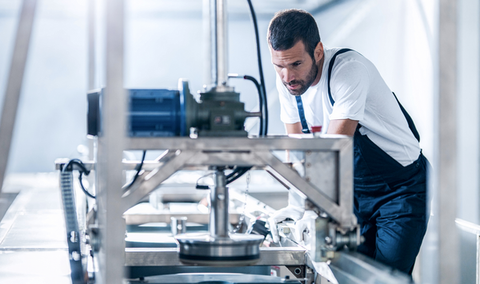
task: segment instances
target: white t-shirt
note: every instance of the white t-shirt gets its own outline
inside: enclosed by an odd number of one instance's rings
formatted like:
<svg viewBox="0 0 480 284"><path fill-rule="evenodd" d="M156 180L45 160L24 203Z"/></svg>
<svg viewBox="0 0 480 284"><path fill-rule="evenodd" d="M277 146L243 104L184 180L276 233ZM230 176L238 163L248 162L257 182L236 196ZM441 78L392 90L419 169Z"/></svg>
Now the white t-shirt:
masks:
<svg viewBox="0 0 480 284"><path fill-rule="evenodd" d="M375 66L367 59L355 51L349 51L337 56L332 71L330 84L332 97L335 102L333 108L328 95L328 68L331 58L340 48L324 49L325 58L321 77L319 83L311 87L301 96L306 120L309 127L322 125L322 133L327 133L329 121L336 119L346 119L357 120L361 126L359 130L361 134L366 136L379 147L402 165L407 166L419 158L420 150L418 142L412 133L404 116L393 94L382 78ZM276 83L281 107L281 121L289 124L300 122L296 99L283 84L277 73Z"/></svg>

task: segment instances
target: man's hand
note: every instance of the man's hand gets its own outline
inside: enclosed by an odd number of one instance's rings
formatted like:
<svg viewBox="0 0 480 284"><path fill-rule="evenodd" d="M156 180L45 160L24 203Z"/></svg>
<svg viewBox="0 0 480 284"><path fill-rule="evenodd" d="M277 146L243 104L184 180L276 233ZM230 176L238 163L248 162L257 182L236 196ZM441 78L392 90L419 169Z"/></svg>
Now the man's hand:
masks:
<svg viewBox="0 0 480 284"><path fill-rule="evenodd" d="M356 128L358 124L358 121L354 120L346 119L337 119L335 120L331 120L328 127L327 134L341 134L351 136L353 136L355 132Z"/></svg>

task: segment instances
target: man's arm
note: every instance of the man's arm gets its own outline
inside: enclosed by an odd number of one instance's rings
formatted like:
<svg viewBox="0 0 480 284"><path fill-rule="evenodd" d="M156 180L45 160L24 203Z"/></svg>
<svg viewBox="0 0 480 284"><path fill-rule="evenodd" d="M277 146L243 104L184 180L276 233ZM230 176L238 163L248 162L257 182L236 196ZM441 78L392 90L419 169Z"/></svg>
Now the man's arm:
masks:
<svg viewBox="0 0 480 284"><path fill-rule="evenodd" d="M288 124L290 123L285 123L285 127L286 127L287 134L299 134L303 133L302 130L302 126L300 122L296 122L298 123Z"/></svg>
<svg viewBox="0 0 480 284"><path fill-rule="evenodd" d="M346 119L334 119L336 120L331 120L328 127L327 134L341 134L351 136L353 136L355 132L356 128L358 124L358 121L354 120Z"/></svg>

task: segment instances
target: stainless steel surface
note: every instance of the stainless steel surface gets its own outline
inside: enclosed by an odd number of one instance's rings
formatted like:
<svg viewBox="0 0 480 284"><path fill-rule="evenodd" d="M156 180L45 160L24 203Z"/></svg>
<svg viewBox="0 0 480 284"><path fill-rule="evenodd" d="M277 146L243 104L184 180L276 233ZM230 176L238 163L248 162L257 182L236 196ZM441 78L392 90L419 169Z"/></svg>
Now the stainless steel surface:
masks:
<svg viewBox="0 0 480 284"><path fill-rule="evenodd" d="M175 237L179 246L179 257L182 262L187 264L208 265L219 266L244 265L253 264L257 262L260 256L259 244L264 240L263 236L244 234L232 234L226 237L213 237L209 234L203 233L193 233L189 234L178 235Z"/></svg>
<svg viewBox="0 0 480 284"><path fill-rule="evenodd" d="M209 10L208 14L209 18L209 23L208 27L209 35L209 40L207 49L210 51L210 61L208 65L210 66L209 73L210 71L210 87L216 87L218 91L222 91L227 84L228 80L228 41L227 34L228 30L226 0L209 0Z"/></svg>
<svg viewBox="0 0 480 284"><path fill-rule="evenodd" d="M226 182L225 175L223 169L216 169L214 176L215 185L210 191L210 213L209 232L212 237L221 237L228 238L229 214L228 205L229 207L229 197L228 190L226 186Z"/></svg>
<svg viewBox="0 0 480 284"><path fill-rule="evenodd" d="M480 282L480 225L479 225L457 218L455 221L456 225L461 229L467 232L474 234L476 237L476 283L479 284Z"/></svg>
<svg viewBox="0 0 480 284"><path fill-rule="evenodd" d="M331 200L318 188L299 176L296 172L288 167L275 157L266 152L259 152L258 155L262 157L265 164L271 167L269 171L285 184L297 189L307 196L308 200L320 208L327 212L330 217L339 223L340 226L346 229L353 228L356 224L356 218L353 214L353 207L351 206L353 203L353 181L351 177L352 173L346 171L339 173L339 177L340 185L338 194L340 198L340 203L338 204ZM351 155L349 159L344 159L349 155L345 154L340 154L340 160L338 166L338 168L342 169L342 167L348 168L348 164L350 164L350 169L353 169ZM345 152L351 152L352 150L351 145L345 148ZM342 165L342 162L346 163L347 165Z"/></svg>
<svg viewBox="0 0 480 284"><path fill-rule="evenodd" d="M217 79L216 83L217 87L226 87L228 80L228 38L227 36L228 32L227 9L227 0L212 0L212 2L216 2L216 10L217 14L216 21L216 28L217 60Z"/></svg>
<svg viewBox="0 0 480 284"><path fill-rule="evenodd" d="M254 150L313 150L317 149L328 150L341 150L351 144L351 138L343 135L327 135L323 136L330 139L301 139L282 136L270 136L266 138L244 138L240 137L236 138L220 137L206 137L194 139L183 137L175 137L177 138L165 137L160 139L150 138L143 138L137 137L127 138L126 149L133 150L141 150L145 149L149 150L168 149L187 150L216 151L220 150L225 153L240 153L244 150L247 154ZM312 137L305 134L305 138Z"/></svg>
<svg viewBox="0 0 480 284"><path fill-rule="evenodd" d="M167 223L171 221L170 217L187 217L188 221L190 222L202 224L208 224L210 216L208 213L176 213L166 212L164 213L137 213L139 214L132 213L128 213L124 215L125 221L127 225L136 225L148 223L155 223L160 222ZM232 224L238 224L240 218L240 214L237 213L229 215L229 222Z"/></svg>
<svg viewBox="0 0 480 284"><path fill-rule="evenodd" d="M171 217L171 225L172 235L174 236L178 234L182 234L186 233L186 229L187 229L186 225L187 217L183 217L185 216L181 217Z"/></svg>
<svg viewBox="0 0 480 284"><path fill-rule="evenodd" d="M322 188L322 190L330 200L338 203L338 198L339 200L336 178L332 179L332 177L336 177L338 173L336 168L338 156L335 152L314 152L308 155L305 155L305 179L313 185L315 185L320 188Z"/></svg>
<svg viewBox="0 0 480 284"><path fill-rule="evenodd" d="M123 185L122 174L123 167L122 163L123 151L125 150L126 124L127 97L124 88L124 0L106 0L105 5L106 24L105 29L106 83L105 93L102 99L102 132L98 140L98 162L96 174L98 183L96 188L97 192L97 199L100 240L101 244L97 255L99 273L95 276L98 284L122 283L124 275L123 271L124 263L125 231L125 223L122 217L124 211L121 198Z"/></svg>
<svg viewBox="0 0 480 284"><path fill-rule="evenodd" d="M261 139L243 138L204 138L192 139L188 138L136 139L129 139L131 147L139 147L147 149L154 146L157 148L177 150L176 156L155 171L145 176L141 175L138 189L133 188L123 197L124 210L128 209L150 192L173 173L184 166L209 165L236 165L241 164L270 167L278 180L299 190L308 197L311 202L325 211L343 228L348 229L356 226L356 219L353 213L353 178L352 139L345 136L336 135L323 138L308 138L302 139L283 137ZM296 150L305 150L307 155L311 155L317 151L326 151L333 152L338 158L331 161L337 163L335 167L339 172L335 175L330 177L338 186L338 193L339 203L332 200L319 188L299 176L297 172L286 165L274 155L272 151L285 149Z"/></svg>
<svg viewBox="0 0 480 284"><path fill-rule="evenodd" d="M126 248L125 253L126 259L125 266L174 266L183 265L178 258L178 248ZM280 266L287 265L304 265L306 262L306 250L298 247L260 247L260 258L256 265L276 265Z"/></svg>
<svg viewBox="0 0 480 284"><path fill-rule="evenodd" d="M271 276L237 273L179 273L181 274L169 275L152 277L148 277L144 280L154 284L160 284L164 283L169 284L191 283L193 284L214 283L223 284L260 283L273 283L278 284L285 283L296 284L303 283L298 280L289 280L284 278ZM146 283L143 281L131 281L130 284L142 283Z"/></svg>
<svg viewBox="0 0 480 284"><path fill-rule="evenodd" d="M334 257L331 261L329 266L339 284L374 284L378 283L389 284L408 284L412 283L409 276L399 271L375 261L363 255L358 253L341 251L343 252L336 252Z"/></svg>
<svg viewBox="0 0 480 284"><path fill-rule="evenodd" d="M185 166L214 165L235 165L242 164L269 167L276 178L285 184L297 189L307 196L312 203L325 211L345 229L353 228L356 224L356 219L353 213L353 178L352 139L345 136L336 135L325 138L309 138L301 139L282 137L261 139L243 138L200 138L196 139L184 138L141 139L129 139L129 141L137 147L148 148L154 145L158 148L177 150L176 156L159 168L151 173L143 175L139 178L138 189L134 187L126 193L122 201L125 211L145 196L176 171ZM307 156L317 151L332 152L339 158L330 160L335 163L338 174L330 177L338 188L338 202L332 200L319 188L298 175L296 171L286 165L274 155L273 150L305 150Z"/></svg>
<svg viewBox="0 0 480 284"><path fill-rule="evenodd" d="M21 93L25 67L26 65L32 29L36 8L37 0L24 0L22 4L13 51L7 83L4 96L0 121L0 157L2 157L0 160L0 193L2 189L8 163L11 145L19 101Z"/></svg>
<svg viewBox="0 0 480 284"><path fill-rule="evenodd" d="M20 191L0 223L0 283L5 284L28 283L44 283L71 284L67 247L65 235L66 234L58 186L58 174L49 175L41 174L23 174L18 176L19 185L14 187ZM12 190L6 182L6 190ZM11 180L12 174L7 181Z"/></svg>

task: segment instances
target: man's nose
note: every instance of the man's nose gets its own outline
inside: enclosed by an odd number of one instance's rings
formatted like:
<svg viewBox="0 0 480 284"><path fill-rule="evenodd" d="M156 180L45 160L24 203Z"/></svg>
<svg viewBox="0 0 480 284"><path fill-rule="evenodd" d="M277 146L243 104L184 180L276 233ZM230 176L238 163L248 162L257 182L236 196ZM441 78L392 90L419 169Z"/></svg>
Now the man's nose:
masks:
<svg viewBox="0 0 480 284"><path fill-rule="evenodd" d="M282 76L283 81L288 83L295 79L295 76L292 71L287 68L284 68L282 71Z"/></svg>

